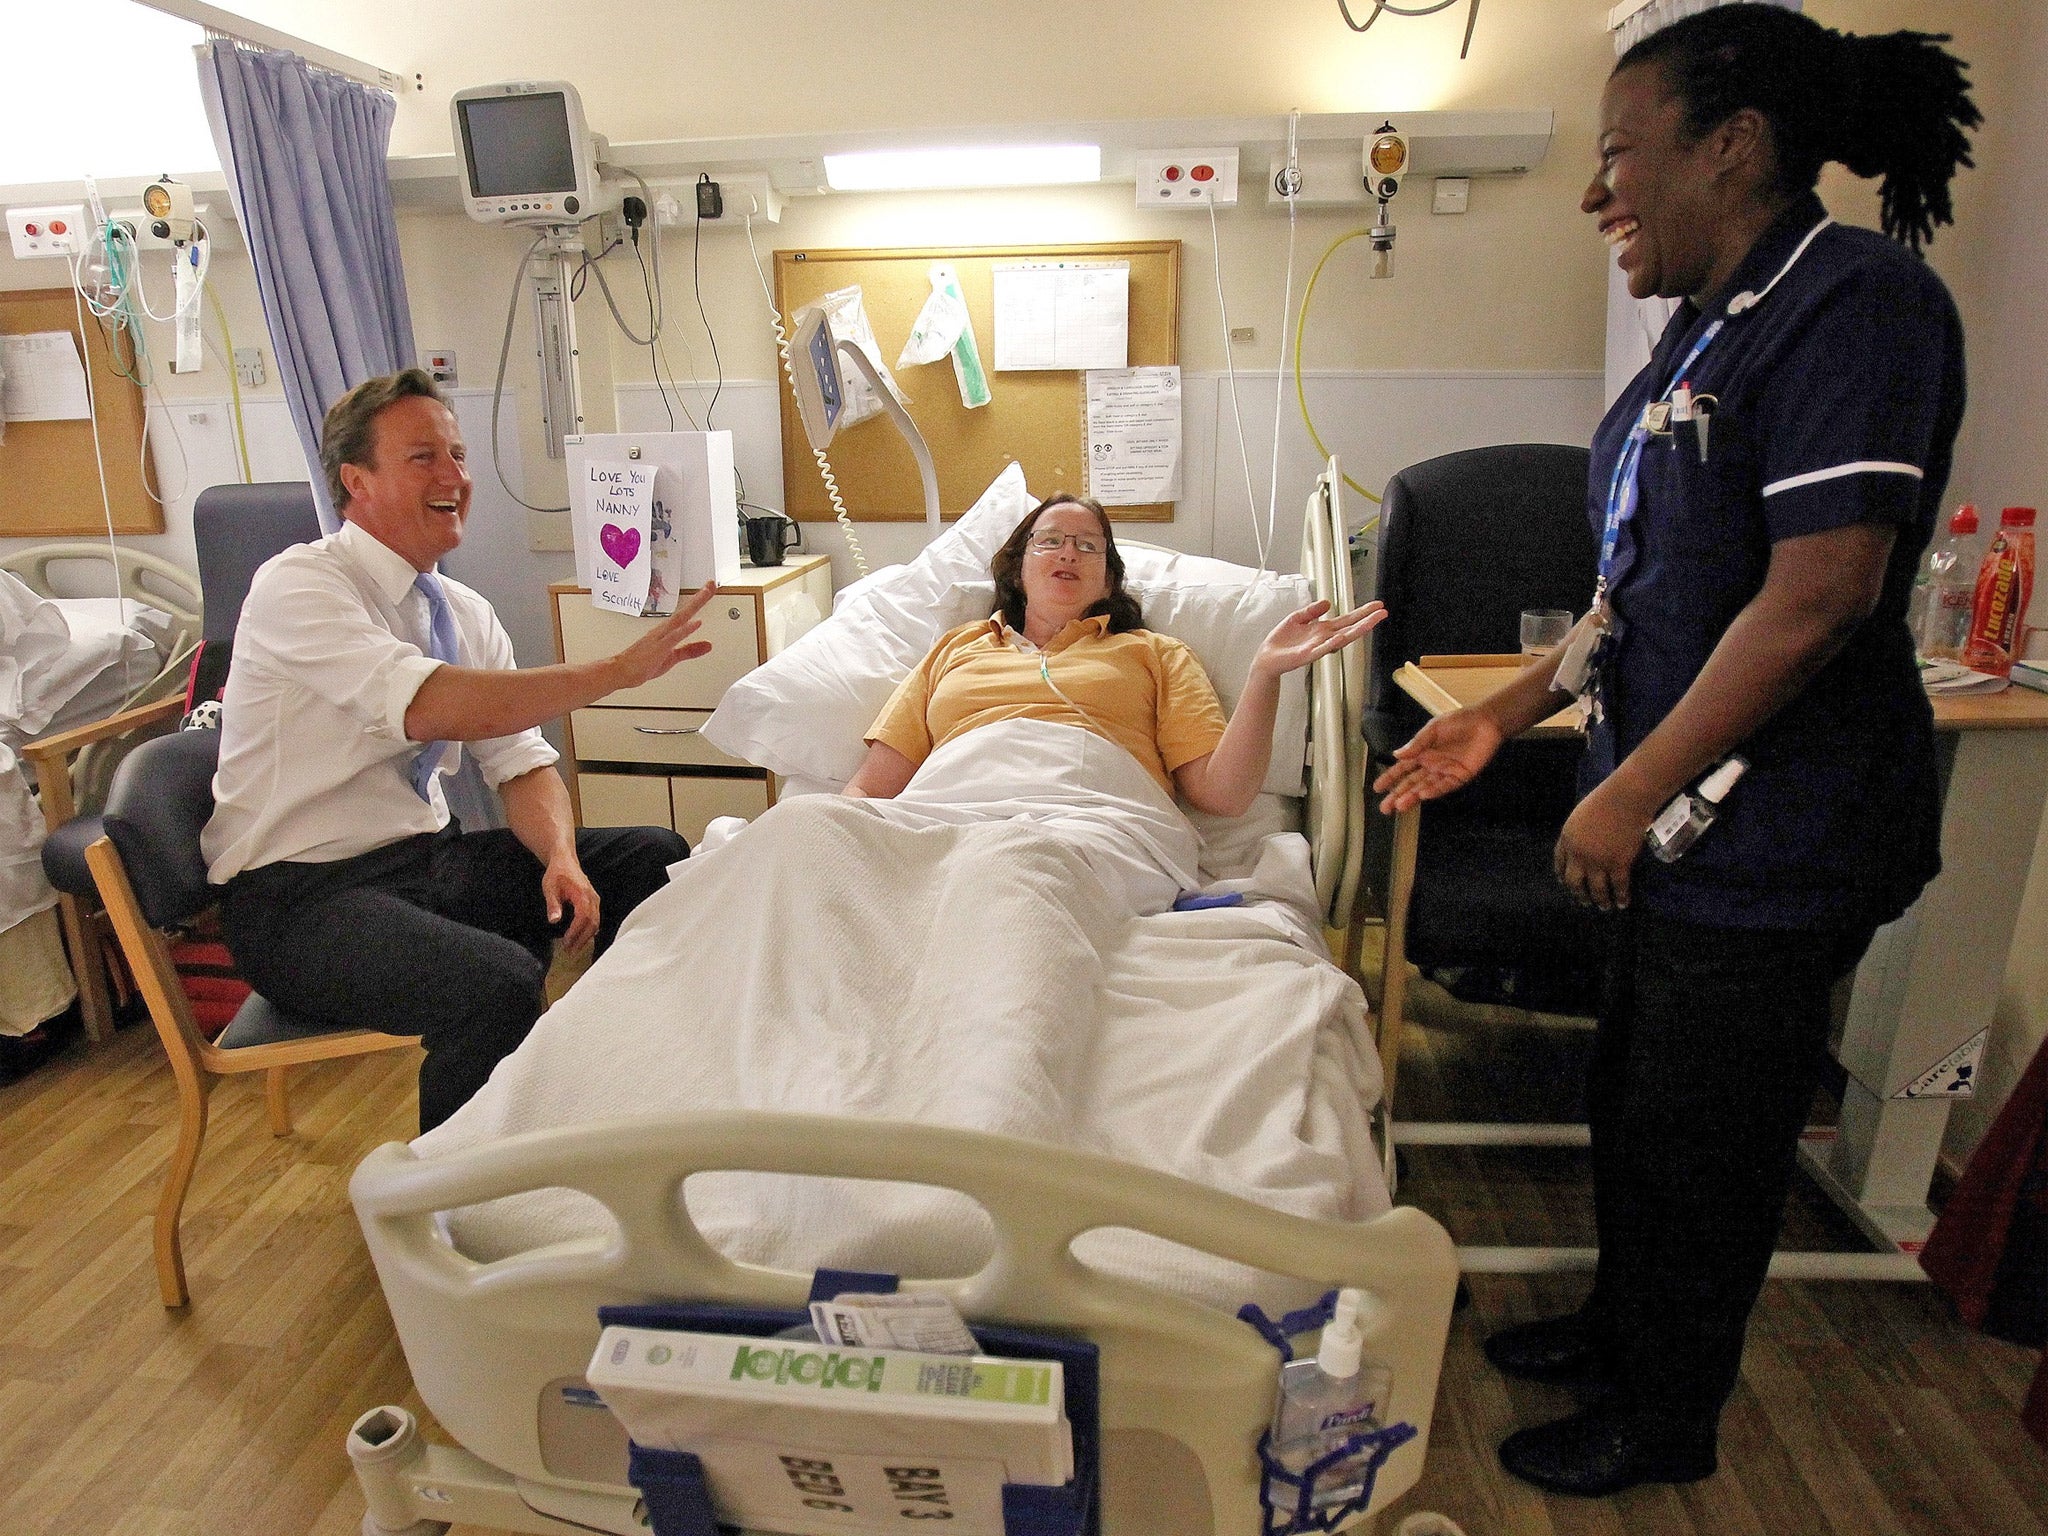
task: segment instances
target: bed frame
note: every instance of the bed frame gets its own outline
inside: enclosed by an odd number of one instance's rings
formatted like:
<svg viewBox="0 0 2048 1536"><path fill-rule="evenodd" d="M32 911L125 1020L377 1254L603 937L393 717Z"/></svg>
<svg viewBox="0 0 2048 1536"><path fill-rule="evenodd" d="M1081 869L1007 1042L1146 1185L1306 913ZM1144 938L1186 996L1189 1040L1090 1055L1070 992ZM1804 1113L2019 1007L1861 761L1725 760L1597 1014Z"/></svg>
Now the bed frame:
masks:
<svg viewBox="0 0 2048 1536"><path fill-rule="evenodd" d="M105 573L110 564L121 595L169 614L177 625L168 656L156 675L125 698L117 713L184 695L187 670L202 633L202 600L196 577L162 558L124 546L81 541L32 546L0 556L0 568L12 573L43 597L110 596L113 584ZM80 749L71 767L74 805L91 810L101 804L119 759L134 743L124 738L95 742ZM90 566L98 569L57 582L52 568Z"/></svg>
<svg viewBox="0 0 2048 1536"><path fill-rule="evenodd" d="M1447 1233L1423 1212L1400 1208L1363 1225L1302 1220L1164 1173L1076 1151L950 1128L773 1113L725 1111L533 1133L443 1158L422 1159L395 1142L375 1150L356 1170L350 1190L420 1397L456 1445L430 1444L406 1409L379 1407L359 1418L347 1441L366 1499L369 1536L427 1536L453 1522L532 1533L644 1532L644 1514L626 1477L626 1439L608 1412L589 1406L582 1374L599 1335L598 1307L672 1299L802 1309L811 1277L736 1264L717 1252L690 1221L679 1196L691 1174L729 1170L914 1182L962 1191L988 1211L997 1235L987 1265L967 1277L905 1280L905 1288L943 1292L972 1320L1082 1335L1101 1350L1102 1528L1109 1536L1249 1536L1261 1530L1257 1441L1270 1416L1277 1355L1253 1329L1228 1314L1080 1264L1070 1244L1089 1230L1127 1227L1315 1286L1360 1285L1383 1304L1367 1348L1394 1371L1393 1417L1418 1431L1382 1468L1367 1518L1414 1484L1423 1465L1458 1271ZM1362 667L1333 656L1312 673L1310 830L1326 917L1348 918L1360 864ZM580 1190L611 1212L611 1235L555 1244L484 1264L463 1257L441 1235L438 1212L544 1187ZM1303 558L1319 593L1349 606L1349 561L1328 476L1309 501Z"/></svg>

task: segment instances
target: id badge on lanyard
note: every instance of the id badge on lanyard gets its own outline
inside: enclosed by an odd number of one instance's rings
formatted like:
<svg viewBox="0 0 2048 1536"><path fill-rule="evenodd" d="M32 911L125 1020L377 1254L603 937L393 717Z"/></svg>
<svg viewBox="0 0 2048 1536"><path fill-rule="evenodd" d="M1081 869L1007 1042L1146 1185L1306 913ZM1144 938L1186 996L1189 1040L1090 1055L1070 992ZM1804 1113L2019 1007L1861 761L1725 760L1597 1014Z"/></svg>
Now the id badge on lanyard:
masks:
<svg viewBox="0 0 2048 1536"><path fill-rule="evenodd" d="M1614 468L1607 497L1591 620L1560 659L1554 686L1579 696L1592 723L1604 720L1602 677L1614 659L1624 628L1609 599L1622 531L1633 519L1639 503L1639 478L1643 451L1651 436L1669 432L1674 394L1689 391L1688 374L1726 324L1718 318L1705 330L1681 364L1663 394L1649 404L1629 431Z"/></svg>

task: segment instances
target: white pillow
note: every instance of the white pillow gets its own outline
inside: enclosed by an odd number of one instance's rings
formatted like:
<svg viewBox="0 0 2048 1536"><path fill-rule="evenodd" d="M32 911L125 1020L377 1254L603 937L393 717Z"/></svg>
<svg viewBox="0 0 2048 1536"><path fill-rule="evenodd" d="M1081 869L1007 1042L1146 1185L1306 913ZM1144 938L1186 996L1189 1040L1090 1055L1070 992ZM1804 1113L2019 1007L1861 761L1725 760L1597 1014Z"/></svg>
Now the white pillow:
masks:
<svg viewBox="0 0 2048 1536"><path fill-rule="evenodd" d="M921 661L945 626L940 621L953 586L987 576L990 559L1033 506L1020 465L1010 464L970 509L908 564L870 574L852 597L836 602L833 614L787 649L729 687L701 734L720 750L781 775L844 784L867 753L863 738L902 678Z"/></svg>

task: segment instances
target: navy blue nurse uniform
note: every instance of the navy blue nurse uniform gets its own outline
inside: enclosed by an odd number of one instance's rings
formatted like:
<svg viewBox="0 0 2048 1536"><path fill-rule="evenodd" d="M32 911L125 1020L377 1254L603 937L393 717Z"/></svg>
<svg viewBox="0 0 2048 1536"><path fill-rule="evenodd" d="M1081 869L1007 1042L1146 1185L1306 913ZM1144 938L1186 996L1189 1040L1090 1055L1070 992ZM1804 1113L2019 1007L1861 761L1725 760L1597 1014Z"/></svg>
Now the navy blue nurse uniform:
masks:
<svg viewBox="0 0 2048 1536"><path fill-rule="evenodd" d="M1631 910L1619 917L1589 1094L1601 1260L1589 1309L1620 1383L1649 1413L1708 1428L1735 1382L1745 1325L1774 1245L1797 1142L1824 1056L1831 984L1859 958L1876 926L1900 914L1939 868L1939 794L1932 720L1907 621L1911 586L1945 491L1965 396L1960 321L1945 287L1920 259L1877 233L1833 224L1810 193L1771 225L1709 308L1682 303L1647 366L1609 410L1594 441L1588 497L1596 534L1605 523L1610 482L1628 434L1712 324L1723 324L1686 375L1694 394L1715 397L1704 457L1688 428L1648 439L1641 453L1637 507L1619 537L1609 593L1621 635L1600 677L1601 719L1590 729L1580 792L1591 792L1687 693L1735 616L1758 595L1776 542L1865 522L1897 529L1876 610L1795 698L1736 750L1751 763L1710 831L1675 865L1641 857L1631 873Z"/></svg>

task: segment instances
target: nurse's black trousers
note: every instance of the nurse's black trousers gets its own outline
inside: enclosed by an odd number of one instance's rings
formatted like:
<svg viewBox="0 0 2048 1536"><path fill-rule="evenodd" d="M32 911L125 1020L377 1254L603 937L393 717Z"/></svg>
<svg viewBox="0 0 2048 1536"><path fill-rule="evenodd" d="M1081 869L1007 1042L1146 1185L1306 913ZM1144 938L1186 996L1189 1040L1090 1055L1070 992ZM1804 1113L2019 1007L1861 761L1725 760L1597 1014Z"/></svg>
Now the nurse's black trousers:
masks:
<svg viewBox="0 0 2048 1536"><path fill-rule="evenodd" d="M1711 1433L1737 1379L1746 1325L1775 1246L1800 1138L1825 1059L1832 987L1860 959L1873 930L1833 934L1711 927L1633 911L1616 916L1588 1093L1599 1252L1594 1290L1586 1307L1620 1390L1645 1415L1682 1431Z"/></svg>

